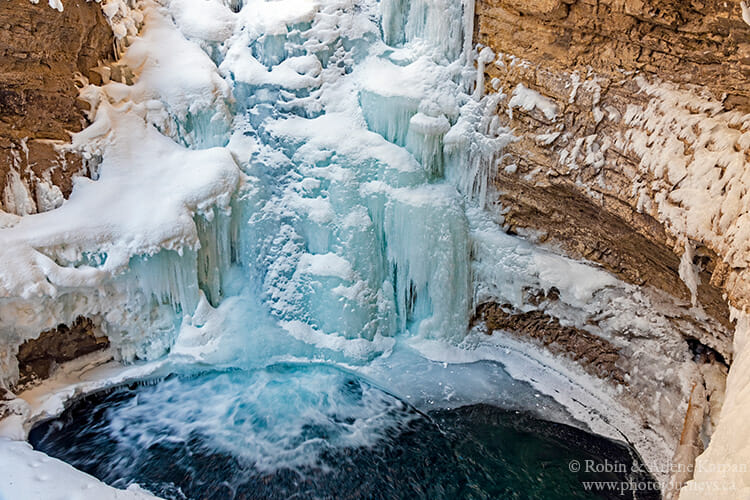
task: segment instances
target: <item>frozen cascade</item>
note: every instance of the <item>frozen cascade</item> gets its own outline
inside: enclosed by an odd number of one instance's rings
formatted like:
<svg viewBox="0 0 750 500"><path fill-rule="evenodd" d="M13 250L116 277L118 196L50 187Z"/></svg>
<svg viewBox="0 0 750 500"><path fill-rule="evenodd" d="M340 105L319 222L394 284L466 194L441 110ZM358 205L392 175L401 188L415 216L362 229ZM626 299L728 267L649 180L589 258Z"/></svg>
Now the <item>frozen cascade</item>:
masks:
<svg viewBox="0 0 750 500"><path fill-rule="evenodd" d="M0 322L4 351L0 372L4 384L17 378L15 354L22 341L79 316L91 317L110 339L115 355L124 360L157 358L254 369L289 360L333 363L357 370L400 394L431 404L504 400L536 409L539 400L520 402L532 392L507 396L479 365L489 385L483 386L473 374L458 392L457 374L440 386L441 398L417 383L407 387L388 373L408 371L414 355L426 362L498 360L494 342L467 330L475 301L493 300L523 308L524 289L556 287L575 324L586 324L587 304L599 290L620 282L583 264L572 279L556 276L555 268L568 269L569 263L506 234L482 212L492 188L491 171L512 134L497 123L497 95L483 96L472 61L488 59L488 51L466 53L471 37L471 17L459 1L252 0L228 5L218 0L174 0L161 4L145 0L141 6L145 26L123 54L121 64L138 70L134 84L85 85L80 94L91 104L92 125L74 137L73 147L85 156L97 180L79 179L70 199L55 210L11 221L0 233L7 245L0 248ZM630 292L623 286L615 296L619 301ZM516 370L514 376L526 377L528 370Z"/></svg>
<svg viewBox="0 0 750 500"><path fill-rule="evenodd" d="M470 101L462 62L457 60L465 43L462 25L454 23L446 11L462 16L462 4L448 1L376 2L251 1L231 7L221 3L176 0L165 6L143 3L144 28L123 55L122 64L139 69L135 83L84 87L82 97L91 103L93 125L77 136L73 146L87 157L98 180L78 189L60 211L101 213L96 224L78 218L81 237L66 243L66 233L54 227L56 211L22 221L28 229L10 228L24 259L51 259L52 263L39 266L38 278L58 285L34 285L28 276L8 276L0 300L5 341L13 354L22 340L80 315L95 318L122 359L155 358L167 352L181 330L193 324L200 303L219 308L228 296L263 303L268 314L292 336L373 340L407 333L424 338L463 339L471 308L468 226L461 195L444 179L446 168L461 169L454 153L444 154L444 136L467 120L461 115ZM135 205L148 198L142 213L165 214L137 243L127 220L111 222L104 186L124 176L135 161L148 173L130 183L150 183L140 196L133 185L127 201ZM197 155L213 147L232 157L233 162L201 179L180 167L203 168ZM147 171L166 135L185 158L174 163L174 172ZM168 223L165 201L182 204L187 210L170 236L155 225ZM3 380L10 381L17 375L12 354L3 363ZM135 156L126 146L132 142L141 152ZM110 245L102 244L112 233L118 237ZM35 231L42 234L34 240L25 237Z"/></svg>
<svg viewBox="0 0 750 500"><path fill-rule="evenodd" d="M463 18L463 4L450 0L383 0L382 5L382 30L385 42L393 46L397 46L413 44L425 44L443 59L451 62L459 57L464 41L464 25L454 21Z"/></svg>
<svg viewBox="0 0 750 500"><path fill-rule="evenodd" d="M24 340L81 316L92 318L109 338L115 354L122 360L155 359L169 353L171 361L259 369L274 363L305 360L353 367L414 403L451 405L483 400L545 410L564 418L522 385L513 390L506 373L496 365L472 365L463 378L424 365L425 379L412 373L408 387L387 374L411 371L415 355L431 366L437 340L445 351L437 359L475 360L476 354L451 354L455 346L472 351L486 342L466 333L478 289L477 279L492 279L486 265L505 255L480 255L484 264L471 263L477 223L467 218L466 203L483 205L490 189L490 169L511 135L492 119L498 99L474 93L476 71L460 55L470 37L470 26L448 22L446 8L461 18L461 3L364 1L254 0L230 7L218 1L174 0L166 4L142 3L144 27L123 55L121 63L139 70L134 86L117 83L82 88L82 97L91 103L93 124L74 138L73 147L85 155L97 180L80 179L70 200L56 210L25 218L0 231L12 244L0 250L13 265L0 271L0 326L6 355L0 367L4 384L17 378L15 351ZM519 299L521 289L537 279L533 263L497 297ZM390 45L386 20L400 26L404 36ZM481 354L478 359L496 359L492 346ZM13 273L13 269L31 268L32 274Z"/></svg>
<svg viewBox="0 0 750 500"><path fill-rule="evenodd" d="M527 290L558 290L555 315L580 328L590 328L590 319L614 309L597 335L627 327L642 333L656 352L665 342L650 332L669 332L666 316L653 311L651 299L599 269L555 255L501 230L502 214L492 213L492 171L513 134L497 122L498 94L485 96L474 62L488 63L489 53L471 51L473 7L458 0L164 0L140 2L144 23L140 34L132 36L120 62L137 72L134 84L86 85L80 94L91 106L92 125L74 137L72 148L83 154L95 179L78 179L71 198L51 212L0 220L0 384L12 383L19 376L15 355L21 342L82 316L91 318L109 338L116 358L157 360L136 373L190 372L196 368L262 370L281 364L332 365L357 374L422 411L480 403L533 410L560 422L585 422L591 430L613 438L643 434L612 395L579 382L564 365L521 342L468 327L475 304L487 300L524 310ZM652 453L660 457L671 451L666 444Z"/></svg>

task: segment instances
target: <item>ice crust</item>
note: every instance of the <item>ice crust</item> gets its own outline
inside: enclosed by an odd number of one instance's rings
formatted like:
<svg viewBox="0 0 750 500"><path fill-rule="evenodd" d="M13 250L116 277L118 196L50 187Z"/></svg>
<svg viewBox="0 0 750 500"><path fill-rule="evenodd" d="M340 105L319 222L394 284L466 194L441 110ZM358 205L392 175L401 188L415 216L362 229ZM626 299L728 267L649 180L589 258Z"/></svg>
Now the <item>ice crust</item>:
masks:
<svg viewBox="0 0 750 500"><path fill-rule="evenodd" d="M4 498L13 499L30 498L41 499L62 498L59 494L64 486L65 498L128 500L156 500L157 498L146 491L134 485L125 490L116 489L103 483L95 478L79 471L66 463L48 456L32 449L31 445L25 442L0 438L0 467L3 471L3 485L0 490Z"/></svg>

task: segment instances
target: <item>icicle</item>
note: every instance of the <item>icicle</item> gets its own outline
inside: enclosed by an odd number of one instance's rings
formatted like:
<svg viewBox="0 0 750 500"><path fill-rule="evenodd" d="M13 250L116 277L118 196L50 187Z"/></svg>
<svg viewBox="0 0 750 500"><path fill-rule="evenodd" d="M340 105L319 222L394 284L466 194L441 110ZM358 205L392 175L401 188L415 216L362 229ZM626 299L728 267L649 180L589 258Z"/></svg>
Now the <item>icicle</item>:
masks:
<svg viewBox="0 0 750 500"><path fill-rule="evenodd" d="M419 104L417 100L399 96L382 96L363 89L360 93L360 104L369 129L380 134L388 141L401 146L405 146L411 118L416 114Z"/></svg>
<svg viewBox="0 0 750 500"><path fill-rule="evenodd" d="M27 186L23 181L16 170L11 169L7 175L5 188L3 192L3 197L2 201L4 205L4 210L9 213L22 216L35 213L37 208Z"/></svg>
<svg viewBox="0 0 750 500"><path fill-rule="evenodd" d="M484 47L480 52L477 58L477 72L475 88L473 95L474 100L480 100L484 95L484 90L485 82L484 78L485 66L495 59L495 53L488 47Z"/></svg>
<svg viewBox="0 0 750 500"><path fill-rule="evenodd" d="M215 210L211 210L209 218L199 215L194 218L198 232L201 245L197 253L197 278L201 289L211 305L217 306L223 297L223 290L222 286L225 280L231 264L232 251L231 230L231 216L222 212L214 216Z"/></svg>
<svg viewBox="0 0 750 500"><path fill-rule="evenodd" d="M426 41L448 60L452 61L458 58L465 43L464 34L467 25L461 4L448 0L384 0L381 4L383 38L388 45L397 46L418 40ZM465 21L458 24L454 21L460 17Z"/></svg>
<svg viewBox="0 0 750 500"><path fill-rule="evenodd" d="M443 137L450 129L451 125L445 115L434 117L421 113L411 116L406 143L406 147L419 161L432 179L442 178L444 172L443 143Z"/></svg>
<svg viewBox="0 0 750 500"><path fill-rule="evenodd" d="M482 208L486 206L493 173L496 167L496 162L504 147L514 139L509 129L498 129L496 123L496 111L498 102L504 95L495 94L478 101L469 99L461 109L460 117L444 138L447 176L458 188L462 193L475 202Z"/></svg>
<svg viewBox="0 0 750 500"><path fill-rule="evenodd" d="M700 283L699 270L696 265L693 264L694 252L694 248L686 238L683 242L684 250L680 260L679 269L679 275L691 294L691 303L693 307L698 305L697 299L698 287Z"/></svg>
<svg viewBox="0 0 750 500"><path fill-rule="evenodd" d="M380 3L381 9L381 21L384 41L387 45L396 46L402 45L405 41L403 12L405 11L405 5L409 0L384 0Z"/></svg>
<svg viewBox="0 0 750 500"><path fill-rule="evenodd" d="M474 29L475 5L475 0L463 0L463 35L462 62L467 66L471 63L470 58L472 53Z"/></svg>
<svg viewBox="0 0 750 500"><path fill-rule="evenodd" d="M136 257L131 260L130 267L131 272L128 276L128 292L132 297L141 291L148 300L149 296L159 303L171 306L176 313L189 314L193 312L198 303L199 291L197 269L197 253L191 250L184 250L182 255L170 250L164 250L153 256Z"/></svg>
<svg viewBox="0 0 750 500"><path fill-rule="evenodd" d="M463 335L468 321L470 295L469 284L469 266L468 229L462 206L453 188L446 185L425 185L413 188L394 188L375 182L365 186L365 191L370 194L370 209L377 231L381 236L389 264L392 269L396 308L400 331L416 326L418 334L432 338L453 338ZM429 260L423 257L430 254Z"/></svg>

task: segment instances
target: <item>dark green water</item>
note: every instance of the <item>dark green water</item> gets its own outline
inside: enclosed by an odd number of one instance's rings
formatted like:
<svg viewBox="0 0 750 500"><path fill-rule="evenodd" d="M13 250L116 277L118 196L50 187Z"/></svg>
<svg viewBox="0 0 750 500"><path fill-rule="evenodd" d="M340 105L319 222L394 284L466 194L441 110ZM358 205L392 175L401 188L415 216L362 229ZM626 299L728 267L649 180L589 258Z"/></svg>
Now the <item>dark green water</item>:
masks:
<svg viewBox="0 0 750 500"><path fill-rule="evenodd" d="M205 374L199 377L171 377L155 384L135 384L81 398L69 407L59 418L39 424L29 435L33 447L66 461L108 483L122 488L134 482L167 499L311 499L542 499L659 498L658 492L587 491L586 481L644 484L652 479L645 473L586 473L586 462L620 464L628 471L641 467L625 446L564 425L542 421L524 414L481 405L424 414L352 375L329 368L319 367ZM571 472L577 462L583 471Z"/></svg>

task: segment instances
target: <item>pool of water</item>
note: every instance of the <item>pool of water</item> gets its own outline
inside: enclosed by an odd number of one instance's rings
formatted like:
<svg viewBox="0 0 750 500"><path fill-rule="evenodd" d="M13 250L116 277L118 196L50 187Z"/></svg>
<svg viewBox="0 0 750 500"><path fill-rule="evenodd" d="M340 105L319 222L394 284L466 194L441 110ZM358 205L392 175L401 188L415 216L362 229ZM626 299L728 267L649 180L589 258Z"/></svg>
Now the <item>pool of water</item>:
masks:
<svg viewBox="0 0 750 500"><path fill-rule="evenodd" d="M542 421L526 413L510 411L482 404L424 413L352 373L325 365L283 365L252 371L239 370L180 375L122 386L76 399L58 418L39 423L28 436L34 448L63 460L109 484L122 488L135 483L166 499L336 498L521 499L634 498L630 491L587 492L586 481L643 483L652 479L645 472L633 473L641 464L628 447L565 425ZM585 464L621 464L628 472L587 472ZM635 498L659 498L658 492L644 491Z"/></svg>

